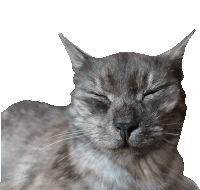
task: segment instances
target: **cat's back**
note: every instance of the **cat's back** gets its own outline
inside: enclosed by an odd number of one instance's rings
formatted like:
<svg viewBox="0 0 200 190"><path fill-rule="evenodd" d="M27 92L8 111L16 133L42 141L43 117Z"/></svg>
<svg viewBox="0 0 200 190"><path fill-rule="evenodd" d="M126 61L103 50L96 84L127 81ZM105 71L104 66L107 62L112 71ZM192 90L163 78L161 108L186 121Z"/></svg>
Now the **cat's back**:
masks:
<svg viewBox="0 0 200 190"><path fill-rule="evenodd" d="M14 189L21 184L19 189L27 189L33 182L39 176L41 176L41 172L50 168L49 166L53 163L56 157L56 153L59 149L61 145L60 141L62 141L63 135L67 130L67 125L65 121L66 117L66 107L57 107L44 103L40 102L28 101L23 101L14 104L8 108L1 114L2 133L2 181L0 184L0 189L3 190Z"/></svg>

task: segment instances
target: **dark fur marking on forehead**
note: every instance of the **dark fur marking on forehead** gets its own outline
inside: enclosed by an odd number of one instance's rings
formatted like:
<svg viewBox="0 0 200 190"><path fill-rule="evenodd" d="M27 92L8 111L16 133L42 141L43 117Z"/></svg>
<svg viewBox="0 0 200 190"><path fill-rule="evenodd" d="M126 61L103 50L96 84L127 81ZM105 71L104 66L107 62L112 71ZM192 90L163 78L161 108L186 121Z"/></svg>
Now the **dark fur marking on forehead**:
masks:
<svg viewBox="0 0 200 190"><path fill-rule="evenodd" d="M110 71L108 71L107 78L108 80L107 81L111 86L115 86L116 84L116 82L113 75Z"/></svg>
<svg viewBox="0 0 200 190"><path fill-rule="evenodd" d="M162 66L162 61L157 57L155 57L154 62L156 67L158 68Z"/></svg>
<svg viewBox="0 0 200 190"><path fill-rule="evenodd" d="M118 58L118 60L119 64L124 63L125 64L129 62L131 55L130 54L132 53L126 52L121 52L117 54Z"/></svg>
<svg viewBox="0 0 200 190"><path fill-rule="evenodd" d="M101 81L101 84L104 91L110 93L115 93L113 92L117 93L118 91L117 84L113 76L112 75L108 75L108 76L105 77L107 78L103 78L105 79Z"/></svg>
<svg viewBox="0 0 200 190"><path fill-rule="evenodd" d="M137 81L135 80L135 76L133 75L131 76L130 76L127 82L128 90L130 94L134 94L137 93L138 88L137 87Z"/></svg>
<svg viewBox="0 0 200 190"><path fill-rule="evenodd" d="M136 71L134 74L129 77L127 82L128 92L131 94L136 94L140 89L141 88L145 88L147 86L148 74L147 72L143 73L139 71Z"/></svg>
<svg viewBox="0 0 200 190"><path fill-rule="evenodd" d="M126 53L122 53L121 56L121 62L123 63L127 63L128 61L128 54Z"/></svg>

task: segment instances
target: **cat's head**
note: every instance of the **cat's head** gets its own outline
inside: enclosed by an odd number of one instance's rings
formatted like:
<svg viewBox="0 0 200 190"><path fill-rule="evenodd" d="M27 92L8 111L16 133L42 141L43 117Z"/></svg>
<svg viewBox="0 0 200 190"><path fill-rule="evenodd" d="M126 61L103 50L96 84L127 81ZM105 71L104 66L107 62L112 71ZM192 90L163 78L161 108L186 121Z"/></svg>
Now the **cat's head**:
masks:
<svg viewBox="0 0 200 190"><path fill-rule="evenodd" d="M75 84L75 89L72 95L72 104L77 115L75 119L76 125L76 130L81 130L91 141L96 142L97 147L113 150L124 149L129 149L140 152L144 150L146 151L159 148L165 144L169 144L176 147L180 135L186 112L185 95L181 85L181 81L183 77L182 68L182 59L187 42L195 31L183 39L180 43L170 50L158 56L151 56L133 53L118 53L102 58L94 58L85 53L66 39L61 33L59 35L71 59L75 74L74 78Z"/></svg>

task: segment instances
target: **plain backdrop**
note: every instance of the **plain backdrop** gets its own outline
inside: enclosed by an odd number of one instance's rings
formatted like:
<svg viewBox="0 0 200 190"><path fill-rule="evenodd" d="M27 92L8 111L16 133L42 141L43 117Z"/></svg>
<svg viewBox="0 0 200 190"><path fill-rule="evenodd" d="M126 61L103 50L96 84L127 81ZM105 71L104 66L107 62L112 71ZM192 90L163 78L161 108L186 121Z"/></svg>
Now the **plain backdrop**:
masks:
<svg viewBox="0 0 200 190"><path fill-rule="evenodd" d="M86 1L88 0L80 1L48 1L44 0L26 1L19 0L17 1L1 1L0 6L0 82L1 86L0 101L0 110L3 111L14 103L24 100L30 100L44 102L57 106L67 106L71 101L70 92L74 89L72 68L70 60L57 34L62 33L71 41L83 50L93 56L98 58L119 52L135 52L150 55L158 55L170 49L178 43L195 28L197 30L187 45L183 61L184 80L182 84L187 96L186 100L187 108L187 114L178 148L180 153L184 159L185 165L185 169L184 174L192 179L200 186L200 156L199 152L200 138L200 130L199 115L200 103L199 99L200 95L199 86L200 65L199 56L200 30L199 20L200 16L199 9L199 1L152 1Z"/></svg>

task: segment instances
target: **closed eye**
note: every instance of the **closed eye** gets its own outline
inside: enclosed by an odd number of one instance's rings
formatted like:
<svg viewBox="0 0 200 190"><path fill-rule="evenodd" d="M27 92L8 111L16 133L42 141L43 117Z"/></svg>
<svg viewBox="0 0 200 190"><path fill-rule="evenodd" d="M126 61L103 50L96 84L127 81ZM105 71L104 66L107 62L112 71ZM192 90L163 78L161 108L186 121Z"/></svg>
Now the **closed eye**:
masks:
<svg viewBox="0 0 200 190"><path fill-rule="evenodd" d="M154 90L148 91L143 94L143 99L147 96L157 93L159 90L160 92L160 89L156 89Z"/></svg>
<svg viewBox="0 0 200 190"><path fill-rule="evenodd" d="M94 95L94 98L97 99L98 99L107 103L110 103L110 101L107 96L95 93L96 92L88 92L93 95Z"/></svg>
<svg viewBox="0 0 200 190"><path fill-rule="evenodd" d="M166 83L162 85L160 85L160 86L156 88L151 90L147 90L147 91L143 93L142 100L146 97L150 95L156 94L158 92L169 87L171 84L170 83Z"/></svg>

